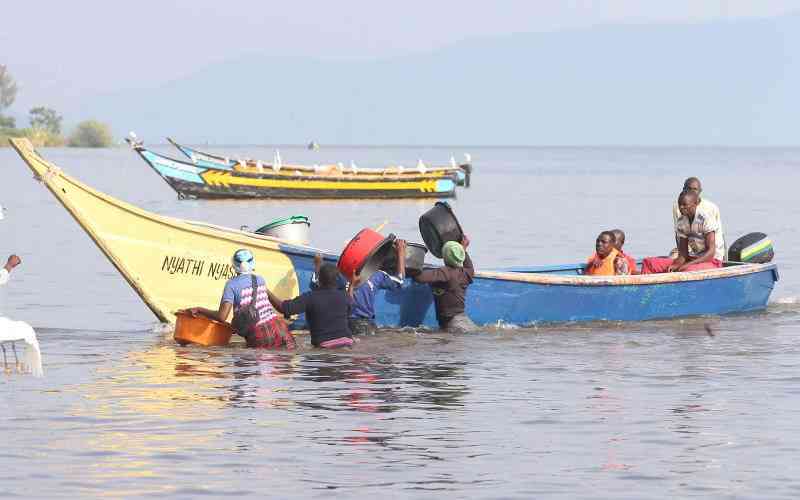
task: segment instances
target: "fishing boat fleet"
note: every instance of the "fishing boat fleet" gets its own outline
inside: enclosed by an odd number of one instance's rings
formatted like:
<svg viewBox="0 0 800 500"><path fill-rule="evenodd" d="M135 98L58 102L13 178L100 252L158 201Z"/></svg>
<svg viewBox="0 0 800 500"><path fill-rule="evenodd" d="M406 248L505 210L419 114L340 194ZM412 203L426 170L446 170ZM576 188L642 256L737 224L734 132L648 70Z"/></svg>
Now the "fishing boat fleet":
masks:
<svg viewBox="0 0 800 500"><path fill-rule="evenodd" d="M11 139L11 144L25 163L82 228L161 322L175 322L176 312L193 303L216 309L222 284L235 274L229 258L239 248L251 249L273 294L287 300L307 290L315 269L314 258L320 252L324 262L337 263L339 255L309 246L303 238L287 238L265 232L253 232L159 215L114 198L79 181L40 155L26 139ZM747 312L764 309L779 275L775 263L728 262L722 267L698 271L635 275L589 276L584 273L585 264L538 267L521 267L476 271L465 303L471 319L478 325L513 324L517 325L596 320L627 321ZM448 191L458 183L454 170L467 171L461 167L412 173L382 173L353 171L321 174L286 165L265 164L254 160L235 160L176 145L190 160L185 162L163 157L137 144L131 145L177 192L199 197L256 197L259 193L310 196L323 187L291 187L305 182L342 183L337 195L371 196L357 191L373 183L392 186L375 190L379 192L412 196L414 183L449 181ZM437 326L432 291L427 285L411 283L396 290L378 293L375 299L376 323L389 326ZM306 224L307 220L288 218L268 229ZM292 325L297 328L305 327L302 316Z"/></svg>
<svg viewBox="0 0 800 500"><path fill-rule="evenodd" d="M168 138L169 142L185 156L184 160L168 157L147 148L133 135L125 139L134 151L182 198L261 198L282 199L286 198L315 199L333 198L366 199L417 198L455 198L457 186L469 187L472 168L468 154L464 163L458 164L452 157L450 164L442 166L429 165L420 160L411 169L400 165L390 165L383 168L361 168L351 161L347 167L342 163L318 165L306 165L283 162L277 150L271 162L246 158L234 158L197 150Z"/></svg>

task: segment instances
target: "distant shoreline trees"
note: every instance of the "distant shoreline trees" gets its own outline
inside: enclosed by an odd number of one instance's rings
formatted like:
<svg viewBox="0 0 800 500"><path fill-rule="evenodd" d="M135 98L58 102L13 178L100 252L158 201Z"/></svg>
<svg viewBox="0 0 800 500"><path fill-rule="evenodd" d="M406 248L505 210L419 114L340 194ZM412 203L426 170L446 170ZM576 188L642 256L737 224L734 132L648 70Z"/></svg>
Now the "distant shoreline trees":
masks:
<svg viewBox="0 0 800 500"><path fill-rule="evenodd" d="M57 146L86 147L99 148L112 146L114 142L111 129L107 124L94 120L87 120L79 123L66 139L62 134L62 126L63 118L58 112L51 108L43 106L34 107L29 112L30 128L16 128L16 121L13 117L4 115L5 110L11 107L17 97L18 87L12 76L5 65L0 65L0 147L8 146L8 138L21 137L26 137L37 147Z"/></svg>

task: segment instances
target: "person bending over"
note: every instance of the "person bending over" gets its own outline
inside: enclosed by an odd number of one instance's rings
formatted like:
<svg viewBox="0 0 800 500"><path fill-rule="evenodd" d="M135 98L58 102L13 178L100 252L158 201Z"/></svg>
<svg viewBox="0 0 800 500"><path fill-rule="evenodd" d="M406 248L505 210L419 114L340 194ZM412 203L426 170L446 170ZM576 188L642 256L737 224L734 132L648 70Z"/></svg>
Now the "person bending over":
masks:
<svg viewBox="0 0 800 500"><path fill-rule="evenodd" d="M270 301L275 308L286 316L290 316L305 313L311 336L311 342L315 347L332 348L350 346L354 343L348 325L349 305L347 293L336 285L339 273L335 265L328 263L320 265L319 274L319 284L317 288L289 300L282 300L276 296L272 292L268 292Z"/></svg>
<svg viewBox="0 0 800 500"><path fill-rule="evenodd" d="M465 313L465 305L467 289L474 279L474 268L471 259L466 250L469 244L469 239L465 234L461 242L449 241L443 245L442 251L445 267L433 269L426 269L412 278L417 282L430 284L435 302L437 319L441 329L449 332L460 333L466 332L476 328L474 324Z"/></svg>
<svg viewBox="0 0 800 500"><path fill-rule="evenodd" d="M255 274L255 260L251 250L241 249L235 252L232 258L232 265L237 275L226 282L219 307L216 311L200 307L195 307L184 310L193 316L202 315L225 323L233 311L232 324L236 333L246 339L248 347L275 349L294 349L297 345L284 320L278 316L270 303L269 292L264 278ZM251 317L248 311L253 301L255 300L256 317Z"/></svg>
<svg viewBox="0 0 800 500"><path fill-rule="evenodd" d="M724 254L724 249L722 240L716 237L719 230L719 217L699 205L699 196L693 191L684 191L679 195L678 200L681 216L675 223L675 233L679 242L677 258L653 257L644 259L642 266L642 274L691 271L717 268L721 267Z"/></svg>

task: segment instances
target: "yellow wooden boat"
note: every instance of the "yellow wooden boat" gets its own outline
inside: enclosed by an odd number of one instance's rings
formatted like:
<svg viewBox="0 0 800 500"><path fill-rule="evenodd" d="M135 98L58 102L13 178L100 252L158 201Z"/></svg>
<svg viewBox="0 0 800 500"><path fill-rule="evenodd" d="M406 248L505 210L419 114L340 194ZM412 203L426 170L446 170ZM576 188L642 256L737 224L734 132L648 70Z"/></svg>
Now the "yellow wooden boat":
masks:
<svg viewBox="0 0 800 500"><path fill-rule="evenodd" d="M297 275L291 258L280 249L286 245L280 240L261 235L199 222L193 222L157 215L116 199L92 188L67 175L56 166L42 158L27 139L11 139L12 145L34 173L76 220L159 319L173 324L176 310L194 305L217 309L225 281L234 275L229 258L237 249L245 247L254 251L259 274L263 275L277 295L287 299L299 293ZM301 256L301 265L309 266L315 250L291 244L295 256Z"/></svg>

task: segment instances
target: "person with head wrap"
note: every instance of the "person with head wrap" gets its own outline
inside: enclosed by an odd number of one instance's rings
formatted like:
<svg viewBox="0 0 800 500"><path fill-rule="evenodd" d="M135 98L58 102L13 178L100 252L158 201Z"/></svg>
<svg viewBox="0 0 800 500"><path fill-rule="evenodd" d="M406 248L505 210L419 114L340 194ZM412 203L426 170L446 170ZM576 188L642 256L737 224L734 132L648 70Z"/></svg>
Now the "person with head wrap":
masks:
<svg viewBox="0 0 800 500"><path fill-rule="evenodd" d="M226 282L220 304L219 309L215 311L200 307L189 308L185 311L195 316L201 315L224 322L233 314L232 324L240 326L234 328L237 334L245 338L249 347L275 349L294 349L296 345L294 339L285 322L276 312L269 300L269 293L265 279L255 273L255 257L249 249L240 249L235 252L232 258L232 266L237 274ZM249 321L241 319L254 302L256 317Z"/></svg>
<svg viewBox="0 0 800 500"><path fill-rule="evenodd" d="M412 278L417 282L430 284L436 307L436 315L441 329L452 332L465 332L475 328L474 324L465 313L465 305L467 289L474 279L474 268L470 257L466 250L469 244L469 239L465 234L460 242L452 241L444 243L442 250L442 256L446 267L424 270Z"/></svg>

